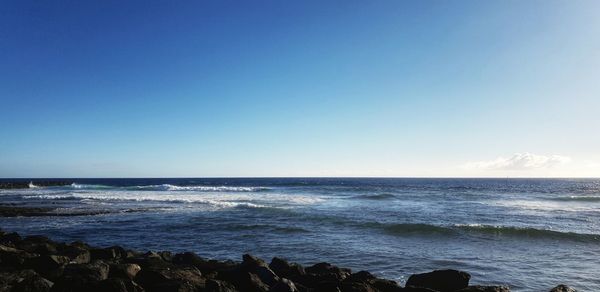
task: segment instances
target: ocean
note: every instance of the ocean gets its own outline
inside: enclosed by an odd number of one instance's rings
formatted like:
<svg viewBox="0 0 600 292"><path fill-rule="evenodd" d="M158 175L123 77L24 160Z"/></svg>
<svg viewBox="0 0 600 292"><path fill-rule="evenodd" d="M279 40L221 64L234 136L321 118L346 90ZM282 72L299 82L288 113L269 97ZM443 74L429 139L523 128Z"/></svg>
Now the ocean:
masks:
<svg viewBox="0 0 600 292"><path fill-rule="evenodd" d="M25 235L45 235L60 241L82 240L98 246L118 245L137 250L193 251L206 258L241 260L241 254L250 253L268 260L276 255L306 265L324 261L355 270L367 270L377 275L403 283L411 274L449 268L466 271L472 275L471 284L508 284L513 291L547 291L561 282L583 291L600 291L600 179L437 179L383 178L179 178L174 179L68 179L74 184L66 186L0 190L0 203L18 206L55 207L57 213L81 212L95 214L86 216L12 217L0 218L0 227L7 231L15 231Z"/></svg>

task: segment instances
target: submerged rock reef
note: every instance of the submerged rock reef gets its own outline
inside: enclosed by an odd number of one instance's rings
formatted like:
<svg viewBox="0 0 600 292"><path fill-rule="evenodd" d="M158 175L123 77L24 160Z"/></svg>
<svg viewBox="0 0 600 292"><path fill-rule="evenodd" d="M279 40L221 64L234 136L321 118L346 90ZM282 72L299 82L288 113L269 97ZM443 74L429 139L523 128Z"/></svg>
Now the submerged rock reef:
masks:
<svg viewBox="0 0 600 292"><path fill-rule="evenodd" d="M427 273L411 275L403 288L394 281L378 278L366 271L353 272L349 269L337 267L328 263L318 263L309 267L305 267L276 257L269 263L248 254L242 256L242 262L207 260L191 252L174 254L170 252L148 252L144 253L128 250L118 246L103 248L96 248L82 242L64 243L55 242L43 236L30 236L23 238L18 233L7 233L0 231L0 291L50 291L54 292L89 291L125 292L164 291L190 292L195 291L226 292L240 291L245 292L296 292L312 291L317 292L450 292L456 291L467 292L505 292L511 290L505 286L469 286L470 275L465 272L453 270L438 270ZM550 292L571 292L576 290L560 284Z"/></svg>

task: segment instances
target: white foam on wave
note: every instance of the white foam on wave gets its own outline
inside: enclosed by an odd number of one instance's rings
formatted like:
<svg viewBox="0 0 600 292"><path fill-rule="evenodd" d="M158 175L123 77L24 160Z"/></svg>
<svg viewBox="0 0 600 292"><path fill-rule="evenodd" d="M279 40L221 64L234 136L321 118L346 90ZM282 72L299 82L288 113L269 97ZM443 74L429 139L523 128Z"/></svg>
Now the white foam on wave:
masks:
<svg viewBox="0 0 600 292"><path fill-rule="evenodd" d="M154 189L170 191L188 191L225 192L229 191L232 192L252 192L268 190L270 188L262 187L254 187L232 186L180 186L168 184L163 184L159 185L137 186L135 188L144 189Z"/></svg>
<svg viewBox="0 0 600 292"><path fill-rule="evenodd" d="M75 189L112 189L135 190L169 191L189 191L212 192L256 192L268 190L270 189L266 187L257 187L235 186L200 186L196 185L192 186L180 186L168 184L150 185L126 186L119 187L117 186L96 185L92 184L82 184L74 183L69 186Z"/></svg>
<svg viewBox="0 0 600 292"><path fill-rule="evenodd" d="M209 205L221 208L246 207L252 208L271 207L280 207L284 208L312 204L322 201L322 199L318 197L287 194L277 194L272 192L264 193L236 192L229 193L207 192L176 192L154 191L112 190L77 190L79 191L61 192L41 192L31 193L23 196L24 199L59 200L67 200L72 199L99 202L104 202L110 204L116 204L120 201L139 202L202 204Z"/></svg>
<svg viewBox="0 0 600 292"><path fill-rule="evenodd" d="M180 203L193 203L206 204L224 208L242 207L259 208L268 206L246 202L237 202L222 200L214 200L190 196L189 197L162 195L143 196L137 195L126 195L120 194L116 195L108 193L73 193L68 195L60 194L29 195L23 197L27 199L42 199L53 200L76 199L100 201L110 202L111 201L123 201L146 202L157 202Z"/></svg>

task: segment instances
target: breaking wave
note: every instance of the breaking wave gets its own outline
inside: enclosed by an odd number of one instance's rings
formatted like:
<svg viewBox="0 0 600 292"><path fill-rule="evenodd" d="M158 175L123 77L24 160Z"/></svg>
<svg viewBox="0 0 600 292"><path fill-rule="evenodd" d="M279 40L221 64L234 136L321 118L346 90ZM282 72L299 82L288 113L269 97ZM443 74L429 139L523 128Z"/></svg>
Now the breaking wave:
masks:
<svg viewBox="0 0 600 292"><path fill-rule="evenodd" d="M35 195L23 196L27 199L39 199L62 200L86 200L109 201L121 201L144 202L154 202L177 203L190 203L211 205L212 206L226 208L240 207L245 208L257 208L268 207L264 205L247 202L239 202L223 200L216 200L191 196L187 197L181 196L164 195L160 196L152 195L154 196L138 196L134 195L118 196L103 194L99 194L77 193L78 194L64 195L55 195L51 194L43 195Z"/></svg>
<svg viewBox="0 0 600 292"><path fill-rule="evenodd" d="M476 234L497 236L527 238L568 240L590 242L600 242L600 234L590 234L560 231L527 227L501 226L478 224L466 224L442 225L438 225L422 223L390 223L369 222L353 224L341 223L345 225L353 225L360 228L378 229L386 233L397 236L410 235L439 235L446 236L466 234Z"/></svg>
<svg viewBox="0 0 600 292"><path fill-rule="evenodd" d="M92 190L103 189L114 189L137 190L166 191L189 191L212 192L254 192L265 191L270 190L270 188L262 187L230 186L181 186L169 184L151 185L127 186L121 187L109 186L105 185L85 184L80 184L74 183L69 186L75 189L88 189Z"/></svg>

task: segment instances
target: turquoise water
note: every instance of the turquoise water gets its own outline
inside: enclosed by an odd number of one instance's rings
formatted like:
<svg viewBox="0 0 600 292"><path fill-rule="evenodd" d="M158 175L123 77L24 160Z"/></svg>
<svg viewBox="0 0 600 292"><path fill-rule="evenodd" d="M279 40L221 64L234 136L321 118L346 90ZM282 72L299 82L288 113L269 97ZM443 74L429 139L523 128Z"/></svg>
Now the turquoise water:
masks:
<svg viewBox="0 0 600 292"><path fill-rule="evenodd" d="M365 269L384 277L404 282L410 274L443 268L461 269L472 274L472 284L507 284L515 291L544 291L562 282L584 291L600 291L600 180L594 179L334 179L336 178L277 179L72 179L76 183L63 187L36 188L21 190L0 190L0 202L29 206L53 206L59 213L103 211L107 214L89 216L57 217L0 218L1 228L26 234L44 234L58 240L83 240L98 245L118 245L141 250L190 250L210 258L239 260L242 254L248 252L266 258L279 256L305 264L326 261L357 270Z"/></svg>

